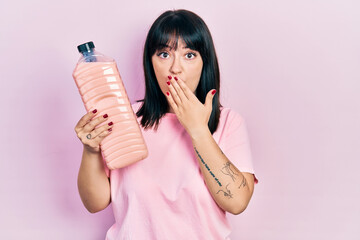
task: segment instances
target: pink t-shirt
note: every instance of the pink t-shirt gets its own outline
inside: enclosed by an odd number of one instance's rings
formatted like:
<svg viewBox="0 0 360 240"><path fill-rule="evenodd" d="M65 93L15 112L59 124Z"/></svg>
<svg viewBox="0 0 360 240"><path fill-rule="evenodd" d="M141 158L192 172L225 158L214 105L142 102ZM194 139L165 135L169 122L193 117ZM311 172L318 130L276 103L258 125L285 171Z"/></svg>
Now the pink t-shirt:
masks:
<svg viewBox="0 0 360 240"><path fill-rule="evenodd" d="M109 229L106 236L107 240L197 240L203 239L210 240L228 239L231 229L226 217L226 213L216 203L212 197L205 183L189 136L178 120L175 114L168 113L161 119L157 132L152 129L145 130L141 128L149 153L148 158L123 168L110 171L111 191L111 198L115 221L114 225ZM242 172L254 173L250 148L246 127L244 120L241 116L228 108L222 108L219 125L213 137L229 160ZM136 103L132 105L135 114L142 103ZM109 171L106 167L106 171L109 177Z"/></svg>

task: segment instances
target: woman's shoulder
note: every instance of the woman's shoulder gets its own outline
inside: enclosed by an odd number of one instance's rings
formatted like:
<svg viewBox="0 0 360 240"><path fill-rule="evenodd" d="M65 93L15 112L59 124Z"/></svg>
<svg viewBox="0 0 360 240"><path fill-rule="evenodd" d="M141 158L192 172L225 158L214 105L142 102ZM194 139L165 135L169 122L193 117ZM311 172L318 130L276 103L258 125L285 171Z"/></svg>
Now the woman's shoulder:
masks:
<svg viewBox="0 0 360 240"><path fill-rule="evenodd" d="M237 109L235 109L228 107L223 107L219 109L222 111L221 112L218 126L217 131L221 132L224 131L228 133L230 133L241 127L246 124L246 122L244 118Z"/></svg>
<svg viewBox="0 0 360 240"><path fill-rule="evenodd" d="M221 107L220 109L221 113L220 116L220 120L226 121L226 122L235 120L239 121L243 121L244 120L242 115L235 109L228 107Z"/></svg>

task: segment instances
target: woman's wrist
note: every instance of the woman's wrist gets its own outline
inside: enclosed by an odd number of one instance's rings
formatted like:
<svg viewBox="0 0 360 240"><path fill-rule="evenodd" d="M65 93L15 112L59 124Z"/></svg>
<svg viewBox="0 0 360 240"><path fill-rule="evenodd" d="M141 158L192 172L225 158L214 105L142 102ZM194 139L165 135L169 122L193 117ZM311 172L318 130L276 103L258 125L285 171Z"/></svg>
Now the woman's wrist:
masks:
<svg viewBox="0 0 360 240"><path fill-rule="evenodd" d="M100 147L99 150L95 150L88 147L84 145L84 146L83 150L84 154L91 155L99 155L101 152Z"/></svg>
<svg viewBox="0 0 360 240"><path fill-rule="evenodd" d="M208 127L209 126L204 126L202 127L196 128L191 130L190 132L189 130L189 134L192 140L195 141L193 140L198 140L204 137L206 137L210 135L211 137L211 133Z"/></svg>
<svg viewBox="0 0 360 240"><path fill-rule="evenodd" d="M102 163L103 159L101 153L102 152L97 152L87 149L84 145L82 160L83 164L90 166L87 164L89 164L94 167L94 166L97 168L102 167L100 163Z"/></svg>

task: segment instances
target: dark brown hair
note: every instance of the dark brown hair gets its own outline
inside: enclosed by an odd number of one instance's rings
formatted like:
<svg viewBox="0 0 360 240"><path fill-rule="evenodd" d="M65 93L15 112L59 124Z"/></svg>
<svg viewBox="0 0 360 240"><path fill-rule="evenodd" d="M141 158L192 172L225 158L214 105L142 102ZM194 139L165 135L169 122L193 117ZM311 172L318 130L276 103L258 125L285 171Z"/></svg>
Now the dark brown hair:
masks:
<svg viewBox="0 0 360 240"><path fill-rule="evenodd" d="M212 134L216 131L219 121L221 105L219 101L220 91L220 76L218 62L212 38L209 30L205 23L199 16L192 12L187 10L175 10L171 11L166 11L157 18L149 30L144 47L143 63L145 78L145 98L137 102L144 102L135 115L142 118L140 122L144 128L155 127L156 130L162 116L169 111L169 105L157 82L152 62L152 57L156 51L171 43L176 50L178 38L183 40L188 48L199 52L203 61L203 67L199 83L195 93L200 102L204 104L207 93L212 89L218 90L212 102L212 112L208 124L209 129Z"/></svg>

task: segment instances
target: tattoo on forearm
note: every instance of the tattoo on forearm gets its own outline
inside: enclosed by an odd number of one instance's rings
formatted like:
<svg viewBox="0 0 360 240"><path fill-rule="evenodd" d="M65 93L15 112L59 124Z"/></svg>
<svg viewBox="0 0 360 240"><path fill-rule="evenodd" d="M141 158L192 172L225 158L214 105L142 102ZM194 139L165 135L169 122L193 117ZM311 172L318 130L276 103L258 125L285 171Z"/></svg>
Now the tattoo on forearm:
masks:
<svg viewBox="0 0 360 240"><path fill-rule="evenodd" d="M226 191L222 190L220 190L216 193L218 194L219 192L223 192L224 196L228 198L232 198L233 194L231 192L228 188L228 186L230 183L226 185Z"/></svg>
<svg viewBox="0 0 360 240"><path fill-rule="evenodd" d="M229 175L235 183L235 181L236 177L233 175L239 175L234 171L232 170L231 167L232 166L230 162L226 162L228 163L224 164L224 166L221 171L226 175Z"/></svg>
<svg viewBox="0 0 360 240"><path fill-rule="evenodd" d="M246 177L245 179L244 175L241 183L239 187L237 188L245 187L246 185Z"/></svg>
<svg viewBox="0 0 360 240"><path fill-rule="evenodd" d="M222 187L222 185L218 179L219 178L216 178L214 174L210 169L209 167L204 161L199 153L196 148L194 148L196 153L197 153L198 156L201 161L204 165L205 167L213 177L220 187L221 185Z"/></svg>

